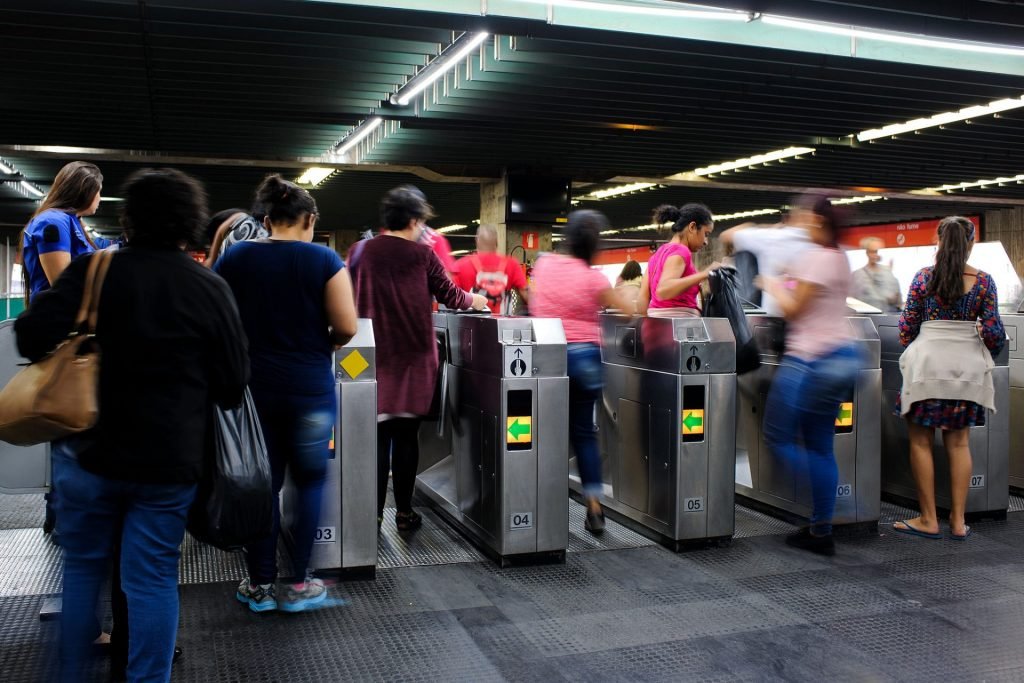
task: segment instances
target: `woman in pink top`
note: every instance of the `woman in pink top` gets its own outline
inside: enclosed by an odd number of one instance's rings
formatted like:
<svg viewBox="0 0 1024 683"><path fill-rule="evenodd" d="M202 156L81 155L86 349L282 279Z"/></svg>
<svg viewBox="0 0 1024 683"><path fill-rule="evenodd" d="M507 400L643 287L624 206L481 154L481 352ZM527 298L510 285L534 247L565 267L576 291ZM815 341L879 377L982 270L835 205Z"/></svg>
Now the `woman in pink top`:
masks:
<svg viewBox="0 0 1024 683"><path fill-rule="evenodd" d="M710 210L702 204L690 203L678 208L670 205L663 205L654 210L653 221L658 226L671 223L673 236L669 242L661 246L650 259L647 273L642 280L637 306L641 314L654 315L670 311L683 311L699 314L698 296L700 284L708 278L708 273L720 264L715 263L702 271L697 271L693 263L693 254L707 245L709 236L713 229L713 219Z"/></svg>
<svg viewBox="0 0 1024 683"><path fill-rule="evenodd" d="M587 508L586 528L595 535L604 530L604 517L600 501L603 485L594 421L594 409L603 387L600 348L599 312L604 306L628 310L629 303L622 298L600 272L591 268L592 260L597 250L600 232L609 228L608 220L600 212L585 210L569 214L562 245L566 254L550 254L538 259L533 271L530 302L531 315L538 317L561 318L567 342L567 371L570 381L570 440L575 453Z"/></svg>
<svg viewBox="0 0 1024 683"><path fill-rule="evenodd" d="M808 194L796 199L790 212L791 224L806 230L813 245L805 250L788 274L789 284L781 278L763 276L758 280L762 289L774 298L787 321L786 350L769 392L764 423L766 443L778 459L787 467L806 466L810 475L812 506L810 526L787 538L787 544L823 555L833 555L832 519L837 495L838 471L833 449L835 422L840 403L852 396L857 372L861 364L861 348L851 337L845 317L847 312L846 299L852 279L847 258L837 245L838 215L828 197L820 194Z"/></svg>

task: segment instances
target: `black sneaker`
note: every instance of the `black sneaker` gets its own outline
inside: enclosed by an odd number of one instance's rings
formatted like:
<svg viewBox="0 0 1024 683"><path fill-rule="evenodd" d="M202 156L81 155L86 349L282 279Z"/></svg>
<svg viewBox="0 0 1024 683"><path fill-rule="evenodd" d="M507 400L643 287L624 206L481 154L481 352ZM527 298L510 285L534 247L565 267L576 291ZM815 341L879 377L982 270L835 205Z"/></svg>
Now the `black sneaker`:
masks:
<svg viewBox="0 0 1024 683"><path fill-rule="evenodd" d="M817 536L810 533L809 529L805 528L786 537L786 544L793 547L809 551L820 555L831 556L835 556L835 546L832 534Z"/></svg>
<svg viewBox="0 0 1024 683"><path fill-rule="evenodd" d="M409 513L396 512L395 519L397 531L411 531L420 528L422 524L422 517L414 511L407 512Z"/></svg>
<svg viewBox="0 0 1024 683"><path fill-rule="evenodd" d="M605 529L605 518L603 510L596 513L594 512L588 507L586 515L585 529L594 535L601 535Z"/></svg>

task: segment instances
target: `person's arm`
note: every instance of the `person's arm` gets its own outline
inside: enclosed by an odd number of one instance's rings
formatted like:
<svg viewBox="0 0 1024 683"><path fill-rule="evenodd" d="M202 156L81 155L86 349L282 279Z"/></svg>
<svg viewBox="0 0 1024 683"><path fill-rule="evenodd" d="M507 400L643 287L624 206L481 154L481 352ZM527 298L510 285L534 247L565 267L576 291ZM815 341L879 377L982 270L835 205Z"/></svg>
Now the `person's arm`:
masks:
<svg viewBox="0 0 1024 683"><path fill-rule="evenodd" d="M524 303L528 303L529 293L526 277L519 263L511 258L507 258L506 263L506 272L509 277L509 282L511 286L518 294Z"/></svg>
<svg viewBox="0 0 1024 683"><path fill-rule="evenodd" d="M661 300L671 299L694 287L699 285L707 279L710 271L721 266L718 262L713 263L703 270L699 271L687 276L683 276L688 263L682 256L674 255L667 258L655 291Z"/></svg>
<svg viewBox="0 0 1024 683"><path fill-rule="evenodd" d="M358 325L358 319L351 280L346 269L343 268L329 279L325 287L325 310L332 334L332 338L335 344L340 346L349 342L356 333Z"/></svg>
<svg viewBox="0 0 1024 683"><path fill-rule="evenodd" d="M212 342L209 346L213 356L210 363L210 397L213 402L226 409L238 406L243 398L245 388L250 381L250 367L247 340L234 298L227 283L222 278L216 278L211 305L210 333Z"/></svg>
<svg viewBox="0 0 1024 683"><path fill-rule="evenodd" d="M16 341L21 355L33 362L40 360L55 349L59 343L65 340L72 331L84 291L85 278L90 258L82 258L68 266L50 289L43 291L34 298L32 305L19 315L15 324Z"/></svg>
<svg viewBox="0 0 1024 683"><path fill-rule="evenodd" d="M483 311L487 306L487 300L484 296L463 291L451 280L436 253L430 250L427 262L427 280L430 293L439 302L449 308L459 310L471 308Z"/></svg>
<svg viewBox="0 0 1024 683"><path fill-rule="evenodd" d="M742 231L751 228L756 227L755 223L748 222L730 228L718 234L718 241L725 247L735 247L735 240L737 235ZM737 248L737 250L743 250L738 248Z"/></svg>
<svg viewBox="0 0 1024 683"><path fill-rule="evenodd" d="M622 292L612 287L608 287L600 292L599 299L602 306L606 308L615 309L626 315L632 315L634 308L634 302L623 296Z"/></svg>
<svg viewBox="0 0 1024 683"><path fill-rule="evenodd" d="M800 316L819 293L821 289L821 285L805 280L797 280L797 287L792 291L785 286L781 278L765 276L759 276L760 286L765 292L773 297L782 312L785 319L791 320Z"/></svg>
<svg viewBox="0 0 1024 683"><path fill-rule="evenodd" d="M923 271L918 271L908 291L907 299L904 310L899 319L898 326L901 346L906 347L917 338L924 315L927 285Z"/></svg>
<svg viewBox="0 0 1024 683"><path fill-rule="evenodd" d="M645 272L642 277L639 292L636 301L636 313L641 316L646 316L647 314L650 301L650 287L647 273Z"/></svg>
<svg viewBox="0 0 1024 683"><path fill-rule="evenodd" d="M986 275L986 288L982 301L979 316L979 331L983 341L994 357L1001 351L1006 341L1006 332L998 311L998 299L995 281L991 277Z"/></svg>
<svg viewBox="0 0 1024 683"><path fill-rule="evenodd" d="M885 278L887 290L887 303L893 306L897 306L900 304L901 294L898 280L889 269L886 269L887 277Z"/></svg>

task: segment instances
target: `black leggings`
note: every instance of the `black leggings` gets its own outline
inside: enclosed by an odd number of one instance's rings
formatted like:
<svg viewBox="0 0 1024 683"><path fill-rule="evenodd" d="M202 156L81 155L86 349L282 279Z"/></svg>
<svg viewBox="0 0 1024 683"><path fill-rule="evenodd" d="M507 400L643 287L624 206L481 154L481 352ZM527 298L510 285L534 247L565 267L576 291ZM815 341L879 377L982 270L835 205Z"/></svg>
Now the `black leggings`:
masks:
<svg viewBox="0 0 1024 683"><path fill-rule="evenodd" d="M394 418L378 423L377 444L378 466L378 517L382 516L386 498L389 470L392 476L397 512L407 513L412 511L412 498L419 459L418 434L421 418L415 418Z"/></svg>

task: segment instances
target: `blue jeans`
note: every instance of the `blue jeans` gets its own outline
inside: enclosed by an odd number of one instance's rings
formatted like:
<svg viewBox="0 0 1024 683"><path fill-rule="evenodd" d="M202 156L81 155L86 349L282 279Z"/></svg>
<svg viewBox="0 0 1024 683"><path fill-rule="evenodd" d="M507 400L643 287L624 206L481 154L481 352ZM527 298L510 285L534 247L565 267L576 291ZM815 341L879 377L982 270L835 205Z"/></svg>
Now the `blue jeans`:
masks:
<svg viewBox="0 0 1024 683"><path fill-rule="evenodd" d="M840 402L852 393L861 359L860 346L849 344L813 361L808 361L789 355L784 356L774 379L768 396L764 424L765 440L776 458L796 477L798 468L806 467L810 478L812 503L811 528L815 534L831 534L837 492L838 469L834 454L835 421Z"/></svg>
<svg viewBox="0 0 1024 683"><path fill-rule="evenodd" d="M264 540L245 547L250 581L255 584L273 583L277 578L276 553L281 520L280 493L287 470L298 494L291 501L296 506L292 531L292 563L296 581L302 581L306 576L316 529L319 522L323 490L330 456L329 443L337 412L337 402L334 392L311 396L283 393L250 387L268 451L272 472L274 501L272 534Z"/></svg>
<svg viewBox="0 0 1024 683"><path fill-rule="evenodd" d="M128 600L129 630L128 678L132 681L169 682L178 620L178 572L179 548L184 535L187 513L196 493L196 484L145 484L111 479L82 470L76 457L80 440L67 439L53 443L53 479L59 490L57 520L64 556L61 656L61 681L79 681L95 635L95 615L100 589L109 576L118 530L121 534L120 582Z"/></svg>
<svg viewBox="0 0 1024 683"><path fill-rule="evenodd" d="M603 386L600 347L595 343L569 343L567 347L567 373L570 381L569 394L570 441L575 453L584 495L588 497L600 497L603 491L600 454L598 449L594 415L596 403L600 398Z"/></svg>

